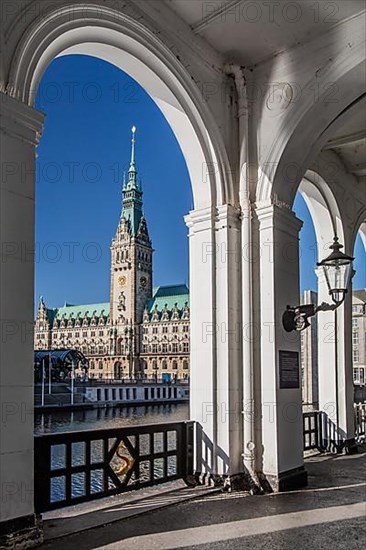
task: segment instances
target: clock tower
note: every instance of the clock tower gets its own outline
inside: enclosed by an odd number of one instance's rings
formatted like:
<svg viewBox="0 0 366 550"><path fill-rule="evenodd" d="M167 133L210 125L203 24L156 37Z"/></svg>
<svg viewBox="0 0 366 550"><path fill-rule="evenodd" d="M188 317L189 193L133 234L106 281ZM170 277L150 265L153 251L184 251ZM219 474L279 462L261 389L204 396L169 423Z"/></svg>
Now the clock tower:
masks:
<svg viewBox="0 0 366 550"><path fill-rule="evenodd" d="M111 323L119 328L119 334L128 327L137 333L138 329L137 325L141 323L146 302L152 295L152 255L153 251L151 241L149 237L147 225L143 212L142 190L141 181L138 181L135 160L135 138L136 128L132 127L131 157L127 182L124 176L122 192L122 210L116 233L111 245L111 280L110 311Z"/></svg>

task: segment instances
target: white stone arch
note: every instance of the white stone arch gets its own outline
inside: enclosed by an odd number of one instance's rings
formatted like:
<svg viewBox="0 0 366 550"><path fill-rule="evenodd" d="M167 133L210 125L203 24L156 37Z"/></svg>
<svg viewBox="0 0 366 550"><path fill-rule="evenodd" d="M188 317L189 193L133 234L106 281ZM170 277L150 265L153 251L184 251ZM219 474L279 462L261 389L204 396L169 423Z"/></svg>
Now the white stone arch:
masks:
<svg viewBox="0 0 366 550"><path fill-rule="evenodd" d="M47 65L57 56L75 53L98 56L125 71L145 88L168 120L182 149L190 176L195 209L185 218L189 231L190 275L190 300L195 313L191 318L191 371L196 375L191 377L192 396L191 418L204 424L206 439L217 451L211 455L208 471L226 473L230 465L230 472L240 472L242 468L241 426L232 413L230 423L220 424L215 415L206 415L201 403L219 403L227 402L227 410L234 411L235 404L241 401L240 372L240 350L238 345L231 349L229 339L220 339L211 327L224 326L229 331L237 325L240 313L236 292L239 287L240 273L236 262L233 270L220 250L230 250L237 242L240 224L240 218L235 197L233 175L224 142L225 131L217 124L214 111L210 109L193 78L170 48L157 37L159 33L140 22L139 14L131 9L132 16L107 8L102 0L95 0L94 4L77 3L56 9L30 23L19 42L11 63L6 93L10 108L24 109L24 133L28 128L28 117L40 119L36 132L40 134L41 116L32 108L38 83ZM34 157L34 139L26 155ZM224 384L217 386L218 371ZM227 392L226 384L235 388ZM30 242L33 235L28 231ZM202 336L203 326L207 333ZM16 233L15 225L11 230Z"/></svg>
<svg viewBox="0 0 366 550"><path fill-rule="evenodd" d="M311 169L307 171L298 188L298 191L304 199L310 213L313 223L317 240L318 261L328 254L330 244L333 242L334 235L338 236L342 243L344 240L344 232L340 209L335 197L327 183L320 174Z"/></svg>
<svg viewBox="0 0 366 550"><path fill-rule="evenodd" d="M364 188L354 175L348 172L339 156L333 150L322 150L317 156L315 160L310 167L310 171L315 174L316 180L321 180L326 183L326 187L334 198L343 232L343 236L339 232L340 237L347 253L352 254L354 246L354 239L361 221L365 218L365 205ZM337 121L329 128L329 132L325 140L327 140L332 131L331 128L337 129L338 125L342 126L343 114L339 122Z"/></svg>
<svg viewBox="0 0 366 550"><path fill-rule="evenodd" d="M126 72L146 90L161 110L172 128L179 143L186 161L191 181L195 210L234 202L233 184L229 162L219 129L199 90L186 70L169 48L141 23L122 13L101 5L76 3L73 7L58 8L35 21L28 29L19 43L11 65L7 93L33 107L37 88L45 68L57 56L75 53L94 56L109 62Z"/></svg>
<svg viewBox="0 0 366 550"><path fill-rule="evenodd" d="M317 333L317 365L311 369L318 382L319 409L327 414L328 421L324 426L324 430L332 430L338 426L338 437L349 445L354 437L353 428L353 380L351 354L352 347L351 336L351 291L346 300L336 311L320 311L317 315L315 320ZM341 198L337 198L331 187L318 171L308 169L297 190L302 196L310 212L315 231L317 243L318 261L328 256L334 235L338 236L341 243L346 245L346 250L350 252L347 227L347 217L342 210ZM317 269L318 283L318 305L324 302L331 303L325 279L321 269Z"/></svg>
<svg viewBox="0 0 366 550"><path fill-rule="evenodd" d="M355 224L353 233L352 238L352 250L354 250L356 242L357 235L360 235L360 237L366 254L366 207L365 210L360 213L360 215Z"/></svg>

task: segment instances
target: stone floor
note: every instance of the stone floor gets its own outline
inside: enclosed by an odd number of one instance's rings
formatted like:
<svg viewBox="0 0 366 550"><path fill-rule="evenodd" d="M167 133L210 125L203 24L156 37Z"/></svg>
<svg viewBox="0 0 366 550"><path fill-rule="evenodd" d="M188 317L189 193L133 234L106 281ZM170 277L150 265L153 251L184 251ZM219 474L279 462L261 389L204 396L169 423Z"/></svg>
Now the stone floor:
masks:
<svg viewBox="0 0 366 550"><path fill-rule="evenodd" d="M319 455L306 459L306 465L309 475L309 485L305 490L259 496L249 496L239 493L226 493L214 492L198 495L195 499L166 506L82 532L49 541L42 546L41 550L74 550L105 549L148 550L179 549L216 550L270 549L283 550L361 549L366 547L366 447L357 455L343 456Z"/></svg>

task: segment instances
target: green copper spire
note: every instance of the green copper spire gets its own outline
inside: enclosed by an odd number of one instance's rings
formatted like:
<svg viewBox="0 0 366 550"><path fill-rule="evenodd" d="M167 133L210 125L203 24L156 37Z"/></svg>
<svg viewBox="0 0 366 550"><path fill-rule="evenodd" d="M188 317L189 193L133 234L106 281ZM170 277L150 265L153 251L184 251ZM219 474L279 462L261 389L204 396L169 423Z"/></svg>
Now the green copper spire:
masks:
<svg viewBox="0 0 366 550"><path fill-rule="evenodd" d="M137 187L137 172L135 162L135 138L136 128L134 125L132 128L131 153L131 157L129 170L128 175L129 188L133 187Z"/></svg>
<svg viewBox="0 0 366 550"><path fill-rule="evenodd" d="M127 184L124 176L123 186L122 216L126 219L129 225L131 233L134 237L137 235L138 230L141 219L143 217L142 208L142 189L137 180L137 170L135 160L135 139L136 127L133 125L132 132L132 136L131 157Z"/></svg>

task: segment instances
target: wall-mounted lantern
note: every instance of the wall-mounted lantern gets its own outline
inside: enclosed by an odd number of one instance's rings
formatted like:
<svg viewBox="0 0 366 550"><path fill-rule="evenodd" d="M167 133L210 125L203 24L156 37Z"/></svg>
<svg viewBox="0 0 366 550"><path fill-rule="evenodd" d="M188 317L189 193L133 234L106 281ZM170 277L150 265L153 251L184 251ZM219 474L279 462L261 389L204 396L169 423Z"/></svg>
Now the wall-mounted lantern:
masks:
<svg viewBox="0 0 366 550"><path fill-rule="evenodd" d="M354 258L345 254L340 250L344 247L338 241L338 237L334 236L334 241L330 248L332 252L323 260L316 265L323 269L330 296L331 296L333 304L328 304L324 302L317 307L313 304L309 304L294 306L288 306L282 317L283 328L288 332L295 330L302 331L310 325L308 318L315 315L320 311L336 310L343 302L354 274L353 265Z"/></svg>

